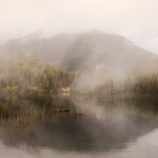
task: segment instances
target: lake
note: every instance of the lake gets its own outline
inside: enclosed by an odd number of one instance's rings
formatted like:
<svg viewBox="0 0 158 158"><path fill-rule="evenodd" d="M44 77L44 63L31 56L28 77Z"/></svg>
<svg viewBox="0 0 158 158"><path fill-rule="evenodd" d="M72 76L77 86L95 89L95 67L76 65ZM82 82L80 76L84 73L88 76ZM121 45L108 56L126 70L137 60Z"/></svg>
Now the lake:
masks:
<svg viewBox="0 0 158 158"><path fill-rule="evenodd" d="M96 158L154 158L158 158L158 99L154 97L143 97L139 98L115 96L111 96L104 98L97 98L84 95L79 96L64 96L60 97L50 96L46 96L30 98L10 98L7 100L0 100L0 157L9 158L64 158Z"/></svg>

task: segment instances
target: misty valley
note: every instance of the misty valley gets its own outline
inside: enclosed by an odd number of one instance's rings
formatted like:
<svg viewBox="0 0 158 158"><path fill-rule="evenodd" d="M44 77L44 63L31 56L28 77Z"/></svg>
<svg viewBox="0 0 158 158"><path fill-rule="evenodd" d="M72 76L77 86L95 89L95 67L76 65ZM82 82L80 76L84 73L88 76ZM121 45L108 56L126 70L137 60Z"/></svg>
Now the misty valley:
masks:
<svg viewBox="0 0 158 158"><path fill-rule="evenodd" d="M157 158L158 118L158 56L133 44L133 43L122 36L94 31L81 34L62 34L47 38L38 38L35 36L27 36L9 41L5 44L0 46L0 152L3 157L8 158L12 157L33 158L60 158L64 157L69 158L89 158L93 157L106 158Z"/></svg>

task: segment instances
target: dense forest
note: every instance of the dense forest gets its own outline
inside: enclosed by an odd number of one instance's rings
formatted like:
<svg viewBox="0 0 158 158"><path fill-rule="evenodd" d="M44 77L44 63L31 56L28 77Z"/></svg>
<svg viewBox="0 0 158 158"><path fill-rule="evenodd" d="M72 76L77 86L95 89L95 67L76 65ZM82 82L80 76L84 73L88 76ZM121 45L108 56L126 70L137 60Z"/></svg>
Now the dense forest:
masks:
<svg viewBox="0 0 158 158"><path fill-rule="evenodd" d="M3 95L16 94L23 94L21 95L32 93L38 93L36 94L45 93L57 93L61 88L65 86L69 86L72 82L74 77L74 73L63 71L42 62L37 58L31 55L20 54L14 53L9 53L5 54L2 54L0 58L0 84L1 98Z"/></svg>

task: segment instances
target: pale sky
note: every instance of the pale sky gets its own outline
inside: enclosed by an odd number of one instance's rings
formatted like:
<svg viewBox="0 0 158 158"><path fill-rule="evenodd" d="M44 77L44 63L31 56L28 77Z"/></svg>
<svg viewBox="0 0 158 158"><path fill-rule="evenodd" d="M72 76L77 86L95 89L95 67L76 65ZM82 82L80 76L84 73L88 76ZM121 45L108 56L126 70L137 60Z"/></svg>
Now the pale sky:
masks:
<svg viewBox="0 0 158 158"><path fill-rule="evenodd" d="M124 36L138 45L153 52L158 54L158 0L0 0L0 42L3 43L10 39L20 37L29 34L33 32L42 32L46 36L50 36L59 33L79 33L77 32L96 30L107 32L119 34Z"/></svg>

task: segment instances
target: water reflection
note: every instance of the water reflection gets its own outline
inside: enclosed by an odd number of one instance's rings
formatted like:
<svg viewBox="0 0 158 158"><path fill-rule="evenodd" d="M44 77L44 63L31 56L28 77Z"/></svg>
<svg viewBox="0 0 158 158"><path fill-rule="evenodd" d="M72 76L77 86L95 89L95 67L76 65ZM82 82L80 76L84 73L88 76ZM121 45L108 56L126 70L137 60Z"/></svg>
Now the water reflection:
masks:
<svg viewBox="0 0 158 158"><path fill-rule="evenodd" d="M46 97L21 99L23 98L7 101L1 100L0 113L0 138L4 145L15 147L20 147L24 145L35 149L40 148L44 148L55 149L59 151L65 151L99 152L126 148L128 144L133 143L136 139L145 134L148 133L158 127L157 112L158 108L157 104L157 100L151 99L133 99L129 98L125 99L119 98L99 99L91 98L84 96L75 96L71 98L67 97L60 97L48 96Z"/></svg>

